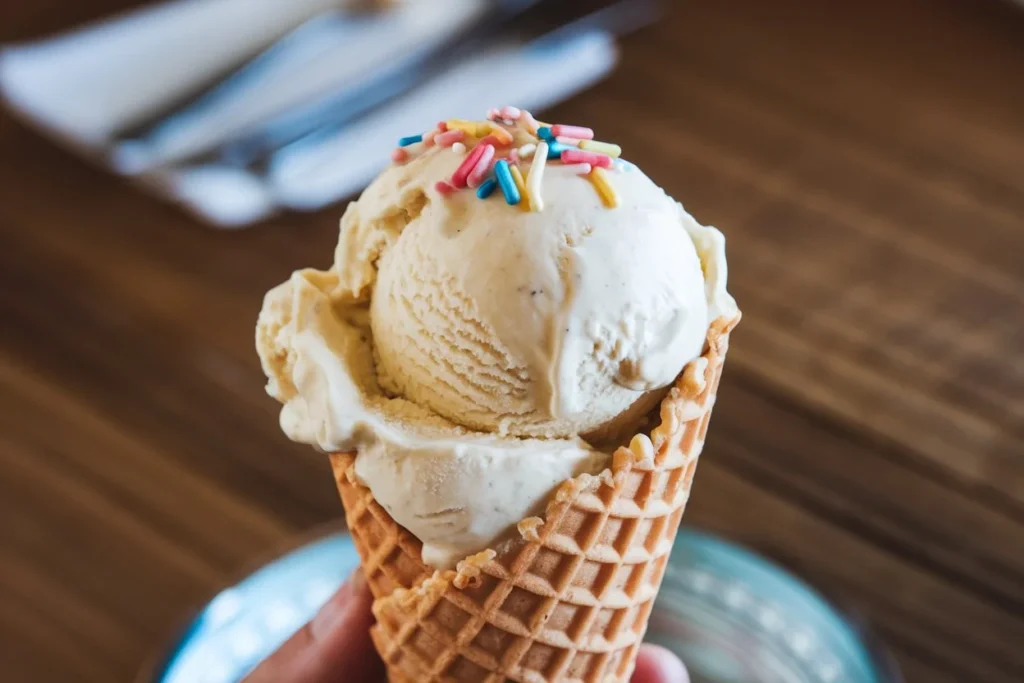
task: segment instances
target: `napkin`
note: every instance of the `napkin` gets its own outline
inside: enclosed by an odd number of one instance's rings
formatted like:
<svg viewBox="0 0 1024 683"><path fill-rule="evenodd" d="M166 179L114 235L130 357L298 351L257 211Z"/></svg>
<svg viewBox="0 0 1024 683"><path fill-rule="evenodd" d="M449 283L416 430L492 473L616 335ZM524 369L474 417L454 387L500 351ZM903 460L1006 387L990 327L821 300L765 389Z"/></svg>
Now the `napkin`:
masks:
<svg viewBox="0 0 1024 683"><path fill-rule="evenodd" d="M280 210L314 210L347 197L360 190L385 164L397 138L453 114L474 119L491 107L509 104L537 109L550 106L599 80L615 65L617 53L613 36L599 29L562 33L538 40L497 39L468 53L441 73L416 78L407 91L369 112L275 148L258 159L224 159L227 142L325 94L361 87L374 76L402 69L452 36L457 36L492 7L487 0L447 0L442 3L408 1L383 12L365 13L340 0L173 0L31 43L5 47L0 53L0 92L11 110L32 126L114 172L130 176L145 191L178 203L211 226L246 227Z"/></svg>

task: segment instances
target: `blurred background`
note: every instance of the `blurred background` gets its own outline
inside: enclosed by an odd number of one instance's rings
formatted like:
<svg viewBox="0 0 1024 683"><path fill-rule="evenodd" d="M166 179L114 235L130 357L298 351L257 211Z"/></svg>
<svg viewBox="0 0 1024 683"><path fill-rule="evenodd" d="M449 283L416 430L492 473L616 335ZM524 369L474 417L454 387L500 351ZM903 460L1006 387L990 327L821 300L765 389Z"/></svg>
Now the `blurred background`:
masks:
<svg viewBox="0 0 1024 683"><path fill-rule="evenodd" d="M477 119L490 106L520 104L554 120L588 124L729 241L730 287L743 311L685 525L743 544L807 582L863 641L871 673L769 677L719 663L700 670L707 681L895 681L898 674L875 644L882 641L906 680L936 683L1024 681L1024 255L1024 8L1003 0L547 2L432 1L348 4L342 0L190 0L161 4L124 0L37 0L0 5L0 360L0 679L19 682L132 681L215 592L340 518L341 508L326 459L282 436L253 347L253 328L263 294L298 266L329 264L344 203L384 165L396 138L454 113ZM665 616L658 627L697 637ZM790 636L787 647L799 655L806 643Z"/></svg>

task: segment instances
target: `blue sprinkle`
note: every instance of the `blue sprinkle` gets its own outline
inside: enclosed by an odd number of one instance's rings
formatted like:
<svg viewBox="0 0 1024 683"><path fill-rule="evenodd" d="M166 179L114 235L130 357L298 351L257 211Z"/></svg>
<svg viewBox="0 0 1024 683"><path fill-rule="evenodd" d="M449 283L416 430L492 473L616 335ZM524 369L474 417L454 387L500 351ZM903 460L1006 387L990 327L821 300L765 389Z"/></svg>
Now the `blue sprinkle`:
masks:
<svg viewBox="0 0 1024 683"><path fill-rule="evenodd" d="M560 158L562 152L572 147L561 143L557 142L550 142L547 157L549 159L556 159Z"/></svg>
<svg viewBox="0 0 1024 683"><path fill-rule="evenodd" d="M501 189L506 201L510 205L516 205L522 200L519 191L511 174L508 162L503 159L497 162L494 169L497 182Z"/></svg>
<svg viewBox="0 0 1024 683"><path fill-rule="evenodd" d="M476 194L478 198L485 199L489 197L497 186L498 182L495 178L491 177L482 183L478 188Z"/></svg>
<svg viewBox="0 0 1024 683"><path fill-rule="evenodd" d="M546 141L551 142L556 142L556 137L553 133L550 127L545 126L539 128L537 133L540 138Z"/></svg>
<svg viewBox="0 0 1024 683"><path fill-rule="evenodd" d="M422 142L423 138L422 134L417 135L402 137L398 142L398 146L403 147L411 145L417 143Z"/></svg>

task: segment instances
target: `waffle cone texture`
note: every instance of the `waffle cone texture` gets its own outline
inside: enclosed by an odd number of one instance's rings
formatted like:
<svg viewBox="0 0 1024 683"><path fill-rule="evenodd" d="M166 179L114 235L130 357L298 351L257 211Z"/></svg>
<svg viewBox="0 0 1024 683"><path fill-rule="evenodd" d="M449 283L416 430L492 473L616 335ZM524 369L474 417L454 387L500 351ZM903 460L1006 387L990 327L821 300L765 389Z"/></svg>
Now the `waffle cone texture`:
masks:
<svg viewBox="0 0 1024 683"><path fill-rule="evenodd" d="M660 406L660 423L647 435L639 434L613 454L610 467L597 475L585 474L564 482L552 493L543 516L522 519L511 538L460 562L454 570L436 571L421 560L421 542L392 519L354 475L354 454L332 454L330 458L350 529L374 598L372 638L386 665L391 683L503 682L628 682L689 494L717 392L731 332L740 317L712 322L703 355L687 365Z"/></svg>

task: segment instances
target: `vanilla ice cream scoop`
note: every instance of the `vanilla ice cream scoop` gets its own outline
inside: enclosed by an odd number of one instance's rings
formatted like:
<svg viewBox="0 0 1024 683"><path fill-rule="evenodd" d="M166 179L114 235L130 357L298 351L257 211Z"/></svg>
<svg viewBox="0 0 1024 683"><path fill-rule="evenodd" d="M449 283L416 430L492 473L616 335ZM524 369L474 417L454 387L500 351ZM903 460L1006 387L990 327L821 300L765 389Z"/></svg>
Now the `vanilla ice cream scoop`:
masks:
<svg viewBox="0 0 1024 683"><path fill-rule="evenodd" d="M300 272L267 295L257 330L257 346L269 380L268 391L284 403L280 423L290 437L330 451L357 451L355 473L394 518L424 542L424 560L443 568L487 546L522 518L539 509L552 489L569 476L602 470L610 457L603 446L633 432L636 420L655 404L687 363L701 354L710 321L737 311L726 289L724 241L718 230L702 226L633 165L595 152L612 147L570 142L563 149L524 112L519 119L473 123L456 121L395 153L398 162L382 173L344 215L332 270ZM505 157L492 172L486 161L490 156Z"/></svg>
<svg viewBox="0 0 1024 683"><path fill-rule="evenodd" d="M378 356L378 377L387 391L408 398L465 427L507 436L564 437L590 433L622 413L649 391L670 385L686 362L701 353L709 321L700 260L679 206L639 171L616 177L623 199L617 210L600 205L590 184L565 167L552 165L545 173L546 206L543 212L524 212L501 201L480 201L470 192L427 203L379 259L369 315ZM397 172L442 176L453 155L443 153Z"/></svg>

